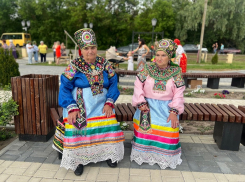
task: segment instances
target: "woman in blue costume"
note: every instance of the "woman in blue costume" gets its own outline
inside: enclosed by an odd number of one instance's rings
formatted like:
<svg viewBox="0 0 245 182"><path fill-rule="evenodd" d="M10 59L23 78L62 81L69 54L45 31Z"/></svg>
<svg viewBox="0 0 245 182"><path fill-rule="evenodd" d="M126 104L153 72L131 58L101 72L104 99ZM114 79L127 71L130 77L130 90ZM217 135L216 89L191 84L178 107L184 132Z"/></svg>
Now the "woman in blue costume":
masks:
<svg viewBox="0 0 245 182"><path fill-rule="evenodd" d="M61 76L61 83L59 97L59 104L63 109L63 122L59 122L54 139L54 148L63 154L61 163L61 167L74 170L75 175L81 175L83 172L84 165L93 162L106 161L110 167L116 167L118 161L122 160L124 155L124 147L123 143L124 139L124 135L117 122L114 112L114 103L117 99L120 93L117 87L117 76L107 60L97 55L97 45L95 35L92 29L86 29L88 28L75 31L75 38L82 52L82 56L72 61Z"/></svg>

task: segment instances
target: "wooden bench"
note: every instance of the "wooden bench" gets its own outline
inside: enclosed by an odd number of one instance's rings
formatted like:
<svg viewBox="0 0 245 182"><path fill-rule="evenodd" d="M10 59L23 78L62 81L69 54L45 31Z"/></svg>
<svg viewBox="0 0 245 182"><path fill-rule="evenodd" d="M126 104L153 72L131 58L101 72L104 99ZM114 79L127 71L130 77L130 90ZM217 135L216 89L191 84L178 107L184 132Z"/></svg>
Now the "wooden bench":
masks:
<svg viewBox="0 0 245 182"><path fill-rule="evenodd" d="M243 129L241 140L241 142L245 147L245 126L244 124ZM238 109L242 111L244 114L245 112L245 106L238 106Z"/></svg>
<svg viewBox="0 0 245 182"><path fill-rule="evenodd" d="M244 88L245 78L245 74L236 72L232 72L228 73L182 73L182 75L185 81L186 87L188 87L188 79L193 78L208 78L207 85L208 88L217 89L219 88L219 84L220 78L232 78L231 85L232 86L240 88ZM122 70L120 70L116 69L115 72L117 73L118 77L118 83L119 81L119 75L137 75L138 73L138 71Z"/></svg>
<svg viewBox="0 0 245 182"><path fill-rule="evenodd" d="M215 125L214 130L213 137L218 146L222 150L227 150L238 151L242 135L243 133L243 145L245 142L245 130L243 130L243 126L245 122L245 106L239 106L238 108L233 105L220 104L216 104L190 103L185 103L184 106L185 106L184 111L179 117L180 120L199 121L215 121ZM133 117L137 107L133 107L130 103L123 103L121 104L115 104L115 111L116 117L119 122L124 121L133 121ZM58 112L53 108L51 108L51 116L55 126L58 118L63 117L62 108L58 108Z"/></svg>

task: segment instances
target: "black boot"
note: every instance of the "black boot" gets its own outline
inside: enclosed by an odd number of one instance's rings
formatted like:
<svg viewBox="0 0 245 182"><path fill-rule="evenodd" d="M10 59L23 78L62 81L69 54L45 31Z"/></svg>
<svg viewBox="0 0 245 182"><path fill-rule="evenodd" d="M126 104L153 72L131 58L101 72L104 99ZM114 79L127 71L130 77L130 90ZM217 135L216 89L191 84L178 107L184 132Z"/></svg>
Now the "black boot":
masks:
<svg viewBox="0 0 245 182"><path fill-rule="evenodd" d="M81 164L79 164L74 172L75 175L77 176L81 176L82 175L84 166Z"/></svg>
<svg viewBox="0 0 245 182"><path fill-rule="evenodd" d="M117 162L112 163L111 159L110 159L106 160L106 161L109 167L113 168L117 167Z"/></svg>

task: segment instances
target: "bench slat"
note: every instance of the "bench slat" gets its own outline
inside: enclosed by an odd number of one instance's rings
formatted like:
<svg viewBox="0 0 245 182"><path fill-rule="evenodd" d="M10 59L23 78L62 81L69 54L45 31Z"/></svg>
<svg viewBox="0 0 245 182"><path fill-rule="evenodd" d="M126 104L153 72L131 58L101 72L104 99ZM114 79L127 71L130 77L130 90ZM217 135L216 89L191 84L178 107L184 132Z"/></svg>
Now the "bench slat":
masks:
<svg viewBox="0 0 245 182"><path fill-rule="evenodd" d="M231 112L224 107L225 106L221 104L217 104L217 106L221 109L226 113L227 113L228 117L228 121L231 122L235 122L235 115L231 113Z"/></svg>
<svg viewBox="0 0 245 182"><path fill-rule="evenodd" d="M132 105L131 103L127 103L128 108L130 109L134 116L136 110L135 109Z"/></svg>
<svg viewBox="0 0 245 182"><path fill-rule="evenodd" d="M215 112L219 111L217 112L221 113L222 117L221 118L223 119L219 120L219 121L228 122L228 118L229 118L227 114L215 104L211 104L214 109L213 111ZM218 120L218 116L217 119Z"/></svg>
<svg viewBox="0 0 245 182"><path fill-rule="evenodd" d="M239 114L229 106L226 104L222 105L225 107L226 107L229 111L235 115L235 122L237 123L241 123L241 115Z"/></svg>
<svg viewBox="0 0 245 182"><path fill-rule="evenodd" d="M212 121L216 121L216 115L208 106L203 103L201 103L200 106L202 106L209 114L209 120ZM222 117L222 116L220 113L221 117Z"/></svg>
<svg viewBox="0 0 245 182"><path fill-rule="evenodd" d="M192 120L192 114L188 108L186 107L184 107L184 110L187 114L187 118L185 119L189 120Z"/></svg>
<svg viewBox="0 0 245 182"><path fill-rule="evenodd" d="M199 110L197 106L196 106L192 103L188 104L196 111L198 115L197 118L198 121L203 121L203 113Z"/></svg>
<svg viewBox="0 0 245 182"><path fill-rule="evenodd" d="M204 115L203 120L207 121L208 119L209 121L210 116L209 118L210 114L200 105L201 104L195 103L195 105L203 114Z"/></svg>
<svg viewBox="0 0 245 182"><path fill-rule="evenodd" d="M127 114L125 110L123 108L121 104L117 104L118 107L117 107L120 111L122 114L122 121L127 121Z"/></svg>
<svg viewBox="0 0 245 182"><path fill-rule="evenodd" d="M117 121L121 122L122 120L122 115L120 111L121 110L119 110L117 105L115 105L115 112L117 120Z"/></svg>
<svg viewBox="0 0 245 182"><path fill-rule="evenodd" d="M184 109L184 111L181 115L181 117L182 115L181 120L186 120L187 118L187 113Z"/></svg>
<svg viewBox="0 0 245 182"><path fill-rule="evenodd" d="M239 114L240 114L241 118L241 123L245 123L245 113L244 113L240 110L239 109L239 105L238 108L231 104L228 105Z"/></svg>
<svg viewBox="0 0 245 182"><path fill-rule="evenodd" d="M188 108L188 109L192 114L192 120L197 120L197 113L189 104L185 103L184 102L184 106Z"/></svg>
<svg viewBox="0 0 245 182"><path fill-rule="evenodd" d="M121 104L125 111L126 111L127 115L127 121L132 121L133 119L133 114L124 102L123 104Z"/></svg>
<svg viewBox="0 0 245 182"><path fill-rule="evenodd" d="M238 106L238 109L245 113L245 106Z"/></svg>

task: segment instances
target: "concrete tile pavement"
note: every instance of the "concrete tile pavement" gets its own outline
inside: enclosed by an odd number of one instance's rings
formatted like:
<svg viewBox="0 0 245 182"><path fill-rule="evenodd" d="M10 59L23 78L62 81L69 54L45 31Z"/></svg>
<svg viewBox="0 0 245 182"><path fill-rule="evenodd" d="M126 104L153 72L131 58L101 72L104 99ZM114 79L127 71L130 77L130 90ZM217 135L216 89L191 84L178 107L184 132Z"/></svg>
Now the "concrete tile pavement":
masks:
<svg viewBox="0 0 245 182"><path fill-rule="evenodd" d="M129 157L131 149L130 144L133 134L132 132L126 132L125 155L124 160L118 163L118 168L110 168L106 165L102 165L103 162L92 165L85 166L84 174L78 177L74 175L73 171L64 169L59 167L59 164L54 164L32 161L34 162L16 161L4 160L2 156L7 152L12 150L12 146L16 150L16 146L22 147L26 145L30 145L29 150L31 150L37 146L37 143L31 142L22 142L17 139L14 141L0 152L0 182L58 182L69 182L84 181L93 182L97 181L130 182L160 182L181 181L185 182L200 181L213 181L217 182L234 181L245 181L245 161L240 159L245 157L245 146L240 146L239 152L225 151L220 151L214 142L211 135L199 135L181 134L180 139L182 147L182 164L173 170L169 169L162 170L158 167L145 164L140 166L129 161ZM51 148L52 140L45 143L38 143L38 145L47 145L47 148ZM131 164L135 164L132 166L125 166L125 162ZM242 169L239 172L238 169Z"/></svg>

